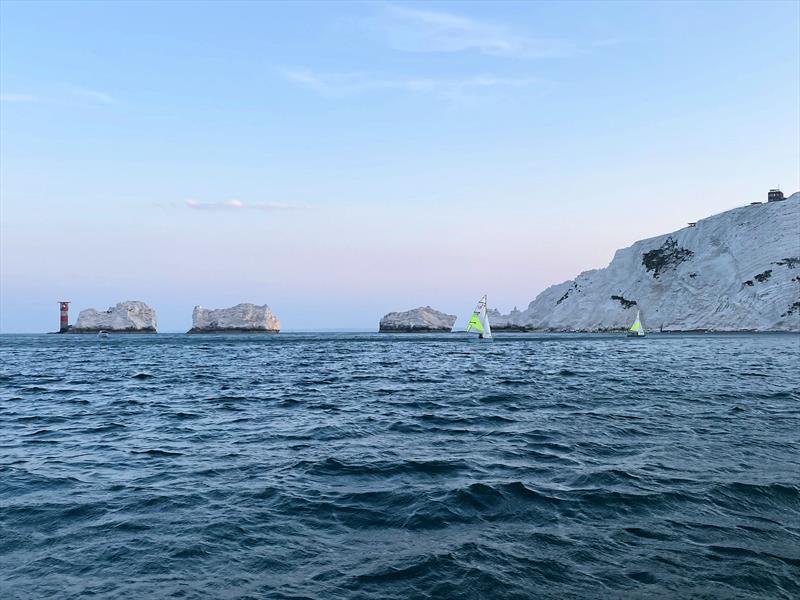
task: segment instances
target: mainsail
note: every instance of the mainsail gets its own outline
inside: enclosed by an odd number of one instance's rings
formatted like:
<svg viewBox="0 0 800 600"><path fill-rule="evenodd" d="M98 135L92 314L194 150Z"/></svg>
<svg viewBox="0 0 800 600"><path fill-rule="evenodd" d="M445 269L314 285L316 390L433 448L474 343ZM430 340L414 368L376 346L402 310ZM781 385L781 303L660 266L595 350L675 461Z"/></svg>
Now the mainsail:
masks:
<svg viewBox="0 0 800 600"><path fill-rule="evenodd" d="M645 335L640 319L640 314L638 310L637 311L636 320L630 328L629 331L630 333L638 335Z"/></svg>
<svg viewBox="0 0 800 600"><path fill-rule="evenodd" d="M466 332L475 331L479 333L481 338L491 338L492 336L487 311L487 297L485 294L478 303L476 308L472 314L468 323Z"/></svg>

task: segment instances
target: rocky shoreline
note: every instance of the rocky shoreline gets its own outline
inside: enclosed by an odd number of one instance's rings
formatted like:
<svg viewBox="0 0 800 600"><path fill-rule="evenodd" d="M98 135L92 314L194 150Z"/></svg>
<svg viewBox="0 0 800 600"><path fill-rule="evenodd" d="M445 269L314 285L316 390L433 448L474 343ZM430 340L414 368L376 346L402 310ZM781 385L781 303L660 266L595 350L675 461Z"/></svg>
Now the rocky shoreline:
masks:
<svg viewBox="0 0 800 600"><path fill-rule="evenodd" d="M453 329L427 327L423 326L409 326L405 327L379 327L379 333L451 333Z"/></svg>
<svg viewBox="0 0 800 600"><path fill-rule="evenodd" d="M156 334L157 330L154 328L137 328L115 329L85 328L80 328L70 327L67 331L56 332L62 334L97 334L102 332L106 333L121 334Z"/></svg>
<svg viewBox="0 0 800 600"><path fill-rule="evenodd" d="M194 328L194 327L186 332L188 334L214 334L212 333L221 334L259 334L274 335L279 333L279 330L272 330L249 328Z"/></svg>
<svg viewBox="0 0 800 600"><path fill-rule="evenodd" d="M754 334L776 335L797 335L800 331L779 329L766 330L754 329L672 329L668 330L650 329L645 328L647 335L698 334L721 335ZM628 328L618 328L583 330L569 329L550 329L516 328L496 327L492 325L492 333L521 333L550 334L554 335L561 334L592 335L617 334L623 334L627 332Z"/></svg>

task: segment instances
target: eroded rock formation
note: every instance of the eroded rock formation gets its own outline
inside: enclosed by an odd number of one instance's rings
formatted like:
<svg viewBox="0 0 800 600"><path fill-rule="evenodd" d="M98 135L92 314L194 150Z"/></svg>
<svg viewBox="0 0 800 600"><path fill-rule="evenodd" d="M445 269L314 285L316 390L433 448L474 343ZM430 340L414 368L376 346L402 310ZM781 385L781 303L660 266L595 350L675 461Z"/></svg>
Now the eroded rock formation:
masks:
<svg viewBox="0 0 800 600"><path fill-rule="evenodd" d="M187 333L279 333L281 326L280 322L268 305L255 305L251 303L242 303L232 307L220 309L206 309L200 306L195 306L193 313L193 328Z"/></svg>
<svg viewBox="0 0 800 600"><path fill-rule="evenodd" d="M429 332L450 332L454 326L457 316L446 314L426 306L403 312L390 312L382 318L379 325L379 332L404 332L408 333Z"/></svg>
<svg viewBox="0 0 800 600"><path fill-rule="evenodd" d="M86 309L81 311L75 324L66 333L96 333L103 331L117 333L156 333L156 312L144 302L138 301L123 301L104 311L99 311L95 309Z"/></svg>

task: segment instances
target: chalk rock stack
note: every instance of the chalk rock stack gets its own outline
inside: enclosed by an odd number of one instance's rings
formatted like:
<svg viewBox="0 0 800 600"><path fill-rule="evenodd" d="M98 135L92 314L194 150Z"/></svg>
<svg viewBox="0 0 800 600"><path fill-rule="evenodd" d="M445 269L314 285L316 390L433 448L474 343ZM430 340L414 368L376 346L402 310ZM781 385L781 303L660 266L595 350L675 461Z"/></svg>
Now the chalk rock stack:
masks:
<svg viewBox="0 0 800 600"><path fill-rule="evenodd" d="M67 333L96 333L103 331L114 333L156 333L156 312L142 301L123 301L104 311L99 311L95 309L86 309L81 311L74 326L70 327Z"/></svg>
<svg viewBox="0 0 800 600"><path fill-rule="evenodd" d="M255 305L251 303L241 303L233 307L220 309L206 309L198 305L193 309L193 328L187 333L279 333L281 326L280 322L268 305Z"/></svg>
<svg viewBox="0 0 800 600"><path fill-rule="evenodd" d="M421 333L428 332L451 332L457 317L436 310L426 306L403 312L392 312L385 315L381 320L379 326L379 332Z"/></svg>

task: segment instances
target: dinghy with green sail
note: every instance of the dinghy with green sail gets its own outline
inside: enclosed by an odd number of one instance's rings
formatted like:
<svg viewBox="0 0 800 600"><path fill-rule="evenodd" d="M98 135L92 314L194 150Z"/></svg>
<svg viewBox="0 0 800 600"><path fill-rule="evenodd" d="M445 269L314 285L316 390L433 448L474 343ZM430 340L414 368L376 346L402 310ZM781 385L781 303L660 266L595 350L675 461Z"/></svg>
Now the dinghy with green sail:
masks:
<svg viewBox="0 0 800 600"><path fill-rule="evenodd" d="M485 294L479 301L469 320L466 330L468 332L478 332L478 340L492 341L492 336L491 329L488 317L487 298Z"/></svg>
<svg viewBox="0 0 800 600"><path fill-rule="evenodd" d="M643 337L646 335L643 327L640 320L640 312L637 310L636 318L633 324L628 331L628 337Z"/></svg>

